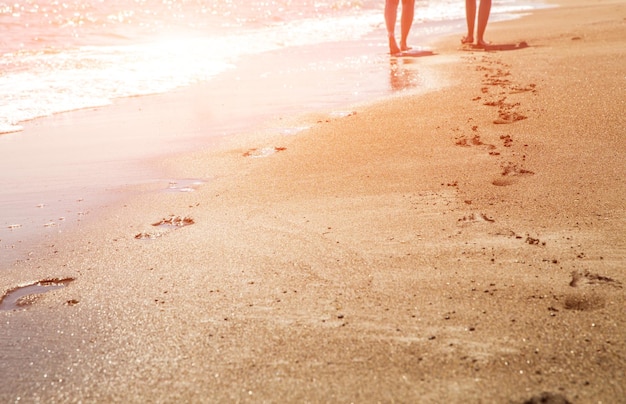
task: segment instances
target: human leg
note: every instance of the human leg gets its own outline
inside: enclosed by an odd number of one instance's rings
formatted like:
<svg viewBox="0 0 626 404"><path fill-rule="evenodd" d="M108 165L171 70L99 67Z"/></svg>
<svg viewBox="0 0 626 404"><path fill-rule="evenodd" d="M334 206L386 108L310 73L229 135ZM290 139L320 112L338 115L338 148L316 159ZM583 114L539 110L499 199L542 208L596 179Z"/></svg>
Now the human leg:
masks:
<svg viewBox="0 0 626 404"><path fill-rule="evenodd" d="M492 0L480 0L480 4L478 12L478 22L477 39L477 43L479 46L483 46L487 44L484 40L484 32L485 32L489 17L491 8Z"/></svg>
<svg viewBox="0 0 626 404"><path fill-rule="evenodd" d="M461 41L463 44L467 43L471 44L474 40L473 38L474 28L476 16L476 0L466 0L466 16L467 30L467 34Z"/></svg>
<svg viewBox="0 0 626 404"><path fill-rule="evenodd" d="M406 50L410 49L407 44L407 41L410 30L411 29L414 17L414 4L415 0L403 0L402 3L401 29L401 37L400 46L401 50Z"/></svg>
<svg viewBox="0 0 626 404"><path fill-rule="evenodd" d="M385 7L385 20L389 43L390 54L396 54L400 52L400 49L397 44L395 38L395 28L397 16L397 11L399 0L386 0Z"/></svg>

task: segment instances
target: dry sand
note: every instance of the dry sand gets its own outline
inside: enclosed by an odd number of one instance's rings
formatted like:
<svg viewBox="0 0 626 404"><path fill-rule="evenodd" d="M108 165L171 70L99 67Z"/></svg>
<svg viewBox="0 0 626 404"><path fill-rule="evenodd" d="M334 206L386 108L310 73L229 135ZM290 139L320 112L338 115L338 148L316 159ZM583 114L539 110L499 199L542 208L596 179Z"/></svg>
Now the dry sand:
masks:
<svg viewBox="0 0 626 404"><path fill-rule="evenodd" d="M158 162L173 178L201 178L194 192L163 192L156 183L134 191L134 197L100 212L74 232L2 272L0 288L5 290L39 279L76 279L67 286L29 299L25 310L0 312L0 400L11 401L258 402L533 402L626 403L626 210L625 163L626 3L605 1L589 3L578 1L522 19L488 26L488 38L498 45L526 43L528 47L510 51L461 50L452 38L437 47L438 55L413 61L413 69L436 68L451 85L438 92L386 101L343 117L309 116L294 124L312 127L291 136L260 133L237 137L214 148Z"/></svg>

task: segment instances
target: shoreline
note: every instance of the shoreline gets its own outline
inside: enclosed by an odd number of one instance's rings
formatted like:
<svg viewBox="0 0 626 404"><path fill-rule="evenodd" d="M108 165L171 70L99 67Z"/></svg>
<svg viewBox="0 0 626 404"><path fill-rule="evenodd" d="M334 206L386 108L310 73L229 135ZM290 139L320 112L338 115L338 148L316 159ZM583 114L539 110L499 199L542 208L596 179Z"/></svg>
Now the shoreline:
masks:
<svg viewBox="0 0 626 404"><path fill-rule="evenodd" d="M0 201L3 214L0 218L0 250L4 253L0 264L10 265L31 255L43 245L54 243L59 233L73 230L97 211L120 199L117 195L134 186L150 188L151 184L190 179L166 178L151 160L200 148L212 147L226 136L237 136L254 131L255 125L274 125L274 130L284 133L295 133L303 128L297 122L293 128L283 125L281 120L302 115L307 116L313 111L338 115L350 113L352 107L376 103L407 90L422 93L448 84L438 82L436 67L429 71L428 63L423 63L418 72L412 58L391 61L387 94L378 83L384 81L380 71L371 68L355 81L354 95L349 95L349 87L343 91L331 90L325 98L309 88L300 99L307 105L299 108L293 94L283 89L271 102L285 104L277 110L266 106L260 94L276 90L276 78L259 82L253 78L267 67L285 64L297 71L294 59L303 65L317 61L320 53L325 54L326 62L346 56L371 58L375 66L388 56L370 52L372 48L385 50L386 45L374 32L360 42L337 42L329 52L326 44L303 47L294 54L283 51L269 52L233 71L222 73L223 79L181 88L167 93L116 99L111 105L64 112L19 123L25 128L19 132L0 134L3 148L0 160L0 181L9 190ZM317 71L314 76L303 78L296 74L287 74L288 81L279 83L287 89L303 81L325 82L324 71ZM417 48L430 49L442 36L429 33L426 38L414 37ZM242 106L229 92L228 83L236 83L235 88L247 102ZM110 128L96 137L82 135L106 124ZM216 91L221 102L208 102L203 98ZM175 114L169 112L178 108L177 103L187 105L186 110ZM329 82L345 87L339 75ZM209 118L198 119L199 113L210 114ZM355 72L347 70L347 75L354 79ZM260 87L247 93L246 87ZM187 121L192 125L175 124ZM168 109L167 115L158 111ZM142 127L155 129L146 132ZM110 122L112 116L119 122Z"/></svg>
<svg viewBox="0 0 626 404"><path fill-rule="evenodd" d="M31 255L42 245L54 243L59 233L74 229L96 212L120 199L118 195L133 187L149 188L158 182L167 187L169 181L187 181L187 178L169 178L165 172L161 176L160 159L198 149L210 149L232 137L248 138L262 126L269 137L274 131L288 136L303 129L298 120L310 114L331 114L340 115L350 113L353 106L367 104L393 96L394 92L407 90L423 92L433 85L431 76L405 74L393 83L386 83L388 73L377 67L389 56L370 50L381 48L373 35L357 47L351 42L337 42L328 50L326 44L304 47L293 53L274 51L244 63L236 70L223 73L221 79L161 94L117 99L112 105L66 112L23 122L24 131L2 135L3 147L0 166L0 179L10 191L0 202L3 213L0 225L0 251L4 252L0 264L10 265ZM373 67L359 73L345 67L348 76L353 78L356 86L352 90L337 72L325 86L336 84L340 90L317 90L310 84L300 89L301 95L293 93L299 82L324 82L324 69L303 76L298 70L317 59L320 52L326 52L322 63L362 55L372 59ZM288 64L293 71L278 77L272 66ZM409 73L412 67L400 66L399 71ZM265 100L264 93L272 93L272 98ZM83 135L91 132L99 133L93 136Z"/></svg>
<svg viewBox="0 0 626 404"><path fill-rule="evenodd" d="M623 107L615 98L621 82L606 77L623 77L624 4L607 1L591 5L580 1L488 27L488 39L501 46L526 42L528 47L499 52L461 51L456 43L439 44L437 57L416 60L417 70L432 63L451 83L443 89L359 107L337 117L317 112L288 122L287 127L308 127L289 136L267 129L227 139L212 149L173 155L153 162L171 178L203 179L193 192L157 192L153 183L62 237L60 243L2 271L0 289L7 290L32 279L74 279L68 286L34 297L23 311L2 312L0 372L5 379L0 396L8 400L167 401L211 398L215 401L272 402L321 401L481 402L525 402L547 398L581 402L619 402L625 395L626 363L625 265L626 261L624 168Z"/></svg>

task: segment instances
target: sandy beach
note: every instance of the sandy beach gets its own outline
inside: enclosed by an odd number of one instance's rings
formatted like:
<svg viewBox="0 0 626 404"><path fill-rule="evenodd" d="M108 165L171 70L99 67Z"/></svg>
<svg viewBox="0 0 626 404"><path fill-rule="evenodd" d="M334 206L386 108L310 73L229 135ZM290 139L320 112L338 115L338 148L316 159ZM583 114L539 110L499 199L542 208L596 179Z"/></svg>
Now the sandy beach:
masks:
<svg viewBox="0 0 626 404"><path fill-rule="evenodd" d="M162 172L166 180L111 191L117 200L89 214L86 219L0 269L0 292L7 298L19 287L39 282L59 287L44 294L27 294L15 302L16 309L0 311L0 402L213 402L626 403L626 138L626 62L626 3L606 0L591 3L573 0L517 20L490 24L485 37L493 43L488 51L461 47L457 37L437 43L433 57L391 60L391 77L397 64L405 71L435 71L447 85L438 90L355 107L341 114L312 113L259 124L257 131L219 139L209 147L146 162L142 169ZM120 106L69 116L95 131L113 130L99 122L120 122L117 131L163 130L178 112L194 130L202 131L202 115L173 105L197 105L176 95L128 100ZM149 125L131 112L139 107L163 112L163 120ZM275 127L298 129L276 134ZM41 120L37 130L46 131L46 120Z"/></svg>

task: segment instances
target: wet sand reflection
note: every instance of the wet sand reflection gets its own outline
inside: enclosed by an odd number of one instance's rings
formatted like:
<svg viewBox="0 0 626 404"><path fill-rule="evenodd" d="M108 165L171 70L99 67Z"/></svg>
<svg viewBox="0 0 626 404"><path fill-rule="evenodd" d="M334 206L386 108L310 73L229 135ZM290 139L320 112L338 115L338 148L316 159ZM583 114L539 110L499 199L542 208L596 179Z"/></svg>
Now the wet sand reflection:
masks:
<svg viewBox="0 0 626 404"><path fill-rule="evenodd" d="M390 58L390 86L392 91L400 91L417 87L421 84L421 78L416 65L420 57L436 55L434 52L427 50L409 50L397 55L392 55Z"/></svg>

